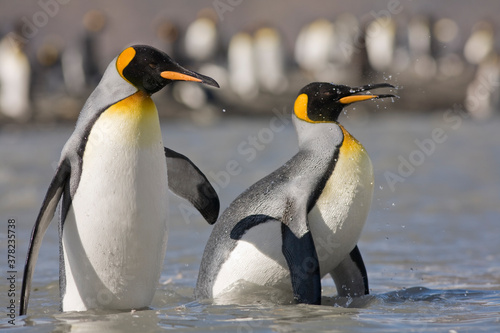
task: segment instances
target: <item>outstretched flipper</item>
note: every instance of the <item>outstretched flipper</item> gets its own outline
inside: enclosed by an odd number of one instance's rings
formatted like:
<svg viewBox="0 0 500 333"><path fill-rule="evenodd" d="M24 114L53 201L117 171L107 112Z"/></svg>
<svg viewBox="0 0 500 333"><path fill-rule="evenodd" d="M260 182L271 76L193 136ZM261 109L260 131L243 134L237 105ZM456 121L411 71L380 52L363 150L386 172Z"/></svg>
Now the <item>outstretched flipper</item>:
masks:
<svg viewBox="0 0 500 333"><path fill-rule="evenodd" d="M367 273L361 254L357 246L356 246L344 260L330 273L336 284L338 295L344 297L352 297L365 295L369 294L369 289Z"/></svg>
<svg viewBox="0 0 500 333"><path fill-rule="evenodd" d="M298 236L286 225L282 223L282 252L287 262L290 272L293 291L295 300L299 303L314 304L321 305L321 279L318 259L312 236L310 231L305 232L302 236Z"/></svg>
<svg viewBox="0 0 500 333"><path fill-rule="evenodd" d="M189 201L202 215L209 224L214 224L218 217L220 205L217 193L203 173L185 156L170 149L165 147L165 152L167 163L168 182L170 190L179 196Z"/></svg>
<svg viewBox="0 0 500 333"><path fill-rule="evenodd" d="M56 173L51 182L48 189L38 216L34 226L32 230L23 277L20 304L20 315L26 315L30 295L31 283L35 267L42 241L48 226L53 218L57 205L61 198L65 185L69 178L70 174L70 168L69 163L65 160L63 160L56 171Z"/></svg>

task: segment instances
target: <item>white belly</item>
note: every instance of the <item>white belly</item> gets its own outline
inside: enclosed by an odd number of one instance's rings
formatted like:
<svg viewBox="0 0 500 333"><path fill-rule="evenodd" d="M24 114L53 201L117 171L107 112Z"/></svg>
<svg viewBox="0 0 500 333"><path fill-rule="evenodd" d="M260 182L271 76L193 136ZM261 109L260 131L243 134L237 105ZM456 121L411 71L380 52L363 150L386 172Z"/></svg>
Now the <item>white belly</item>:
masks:
<svg viewBox="0 0 500 333"><path fill-rule="evenodd" d="M213 296L218 298L226 294L250 294L252 290L235 290L238 286L236 283L246 281L245 287L253 284L260 286L268 286L283 290L285 294L291 295L292 289L289 270L285 259L282 253L281 240L281 226L280 222L267 222L249 229L235 247L228 258L222 265L217 276L212 289Z"/></svg>
<svg viewBox="0 0 500 333"><path fill-rule="evenodd" d="M313 237L320 265L320 271L322 277L330 272L348 255L358 242L371 205L373 190L373 170L370 158L360 144L354 141L355 149L341 149L336 166L315 206L308 215L310 229Z"/></svg>
<svg viewBox="0 0 500 333"><path fill-rule="evenodd" d="M63 237L66 283L66 292L63 298L63 311L80 311L92 308L125 309L148 307L152 299L161 273L167 243L167 174L166 163L157 115L134 119L123 114L103 114L95 124L90 134L84 155L81 178L64 226ZM146 136L142 134L144 129L150 130Z"/></svg>

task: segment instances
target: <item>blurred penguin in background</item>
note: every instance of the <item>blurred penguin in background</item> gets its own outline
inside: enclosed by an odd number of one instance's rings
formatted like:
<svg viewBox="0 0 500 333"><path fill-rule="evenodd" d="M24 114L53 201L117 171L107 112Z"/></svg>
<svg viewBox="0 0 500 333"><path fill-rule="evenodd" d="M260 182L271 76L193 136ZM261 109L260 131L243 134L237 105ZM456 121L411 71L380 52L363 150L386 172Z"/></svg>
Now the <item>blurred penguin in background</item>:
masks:
<svg viewBox="0 0 500 333"><path fill-rule="evenodd" d="M251 35L246 32L239 32L232 37L229 43L228 52L228 67L229 83L233 92L234 92L243 100L251 100L257 97L259 90L254 58L254 41Z"/></svg>
<svg viewBox="0 0 500 333"><path fill-rule="evenodd" d="M258 82L263 91L275 94L283 93L287 89L288 83L285 72L285 54L281 35L278 30L267 26L265 26L258 29L254 35L254 56Z"/></svg>
<svg viewBox="0 0 500 333"><path fill-rule="evenodd" d="M488 119L497 111L500 106L500 63L499 56L495 50L495 39L493 26L488 22L484 21L478 23L474 28L464 47L464 56L469 63L476 66L476 73L472 82L468 85L465 100L465 105L470 114L475 118L480 119Z"/></svg>
<svg viewBox="0 0 500 333"><path fill-rule="evenodd" d="M366 26L365 37L366 50L369 64L372 69L377 72L383 72L389 70L393 64L395 47L396 25L393 19L388 17L389 18L378 18L370 23Z"/></svg>
<svg viewBox="0 0 500 333"><path fill-rule="evenodd" d="M493 27L490 23L485 21L481 21L474 26L471 34L467 40L464 47L464 57L470 64L474 65L478 65L482 62L486 60L494 51L494 31Z"/></svg>
<svg viewBox="0 0 500 333"><path fill-rule="evenodd" d="M335 21L335 33L338 47L334 49L334 60L341 64L347 65L351 64L354 59L354 56L357 52L356 48L359 48L359 46L355 45L355 40L359 37L360 29L359 23L357 19L353 14L347 13L342 13Z"/></svg>
<svg viewBox="0 0 500 333"><path fill-rule="evenodd" d="M84 31L82 36L73 40L63 51L61 60L63 73L64 83L68 94L74 97L80 97L88 95L90 89L98 84L102 73L99 66L98 59L99 55L97 51L99 48L99 44L98 40L106 25L106 16L102 11L96 10L91 10L84 15L83 20Z"/></svg>
<svg viewBox="0 0 500 333"><path fill-rule="evenodd" d="M213 9L204 9L198 13L197 18L187 27L183 42L183 49L186 62L191 67L199 71L205 71L214 77L219 77L219 71L214 67L220 60L222 53L221 43L217 23L217 15ZM209 101L213 98L212 92L204 87L197 85L186 84L182 82L172 87L174 98L179 102L194 110L200 109L207 105ZM209 113L204 112L205 113L197 116L206 118Z"/></svg>
<svg viewBox="0 0 500 333"><path fill-rule="evenodd" d="M181 45L180 30L179 25L172 20L164 18L159 18L154 25L156 35L160 41L162 47L161 48L174 59L178 59L179 62L183 63L187 62L181 50Z"/></svg>
<svg viewBox="0 0 500 333"><path fill-rule="evenodd" d="M336 47L335 42L335 36L334 25L329 21L325 19L318 19L307 25L302 28L296 40L294 55L296 61L299 66L311 80L322 81L336 81L336 79L331 77L327 79L323 77L328 68L329 61L332 53Z"/></svg>
<svg viewBox="0 0 500 333"><path fill-rule="evenodd" d="M22 122L29 120L31 115L30 106L30 90L31 68L28 58L24 51L24 44L19 40L12 37L12 34L7 34L0 42L0 110L2 114L11 119ZM13 31L16 35L21 36L20 31L21 26L17 24Z"/></svg>
<svg viewBox="0 0 500 333"><path fill-rule="evenodd" d="M296 62L309 79L319 81L344 81L354 84L360 79L361 69L357 60L359 51L355 43L360 34L359 23L354 15L347 13L342 13L334 22L324 19L318 19L303 27L300 32L296 41L294 53Z"/></svg>
<svg viewBox="0 0 500 333"><path fill-rule="evenodd" d="M410 60L412 65L413 71L417 78L429 80L435 76L437 71L437 66L432 54L432 38L431 23L429 18L424 16L417 16L410 20L408 28L408 33Z"/></svg>
<svg viewBox="0 0 500 333"><path fill-rule="evenodd" d="M465 67L464 62L460 54L462 42L460 36L460 30L458 24L450 18L443 17L437 20L433 26L433 35L435 38L435 52L434 52L437 63L439 75L445 79L452 78L458 78L463 74Z"/></svg>
<svg viewBox="0 0 500 333"><path fill-rule="evenodd" d="M34 76L33 75L34 85L34 94L36 99L45 99L53 96L66 94L66 90L62 70L62 52L64 43L62 39L59 35L52 34L44 37L40 44L35 51L35 60L33 64Z"/></svg>
<svg viewBox="0 0 500 333"><path fill-rule="evenodd" d="M184 40L184 47L186 55L188 59L198 65L209 62L214 62L216 57L219 53L220 49L220 42L217 24L216 21L216 13L212 10L206 9L199 12L197 19L190 24L187 29Z"/></svg>
<svg viewBox="0 0 500 333"><path fill-rule="evenodd" d="M362 70L359 45L357 43L361 31L358 19L353 15L349 13L343 13L334 21L335 35L335 41L338 47L334 47L331 62L329 74L336 79L334 81L342 81L353 85L358 84L361 79L361 70Z"/></svg>

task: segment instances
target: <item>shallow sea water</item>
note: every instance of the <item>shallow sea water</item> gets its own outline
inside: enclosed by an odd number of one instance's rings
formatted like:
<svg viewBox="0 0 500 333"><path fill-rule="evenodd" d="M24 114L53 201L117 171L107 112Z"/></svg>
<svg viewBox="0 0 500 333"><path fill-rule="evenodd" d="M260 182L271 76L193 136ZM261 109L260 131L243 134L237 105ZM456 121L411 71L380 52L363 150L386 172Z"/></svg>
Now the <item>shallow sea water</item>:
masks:
<svg viewBox="0 0 500 333"><path fill-rule="evenodd" d="M209 300L195 301L193 294L202 253L212 228L180 198L171 197L171 226L164 268L151 309L132 312L101 312L59 313L58 284L58 239L55 219L45 237L36 268L28 315L15 318L15 326L9 325L6 307L9 303L7 277L7 220L16 220L16 291L20 292L22 271L30 232L63 145L72 131L72 125L15 127L0 127L0 268L3 281L0 285L0 327L19 332L150 332L169 330L184 332L292 332L296 331L363 332L489 332L500 331L500 167L500 119L481 123L444 113L422 116L365 112L359 109L342 116L341 121L353 135L361 141L372 158L375 174L375 189L371 212L359 243L369 275L371 295L353 300L335 298L335 286L330 278L323 279L323 306L277 305L259 301L259 294L253 295L251 305L213 305ZM161 121L165 145L186 154L200 167L216 186L224 209L244 189L288 160L297 150L295 133L286 116L255 119L227 117L229 110L209 125L200 126L188 121ZM238 162L236 171L227 167L230 160Z"/></svg>

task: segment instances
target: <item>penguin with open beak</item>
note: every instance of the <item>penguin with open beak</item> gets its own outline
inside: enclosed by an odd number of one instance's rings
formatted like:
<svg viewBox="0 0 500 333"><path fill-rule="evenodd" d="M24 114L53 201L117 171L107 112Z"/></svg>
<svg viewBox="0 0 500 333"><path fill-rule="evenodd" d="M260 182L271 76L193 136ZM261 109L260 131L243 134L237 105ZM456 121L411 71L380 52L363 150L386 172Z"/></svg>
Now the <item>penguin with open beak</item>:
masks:
<svg viewBox="0 0 500 333"><path fill-rule="evenodd" d="M108 66L100 82L83 107L73 133L63 148L60 160L33 228L26 261L21 294L20 315L26 314L35 265L44 235L58 205L62 201L59 229L60 243L60 280L61 306L63 311L82 311L90 309L113 309L120 310L144 308L150 306L162 269L167 241L168 211L168 190L190 201L210 224L214 224L219 212L219 202L217 194L205 176L187 157L163 146L157 109L150 96L174 81L190 81L218 87L216 80L183 68L163 52L149 46L135 45L125 49Z"/></svg>
<svg viewBox="0 0 500 333"><path fill-rule="evenodd" d="M339 296L361 296L369 293L367 272L357 244L371 205L374 181L372 163L364 148L337 120L346 105L362 101L397 97L391 94L373 94L366 91L381 88L395 88L387 83L368 85L356 88L328 83L314 82L302 88L295 102L292 118L298 136L299 152L281 167L250 187L234 200L217 221L206 246L202 260L195 293L196 298L243 300L246 294L255 291L252 287L272 287L282 299L311 304L321 304L321 278L328 274L332 276ZM276 293L270 293L275 301Z"/></svg>

